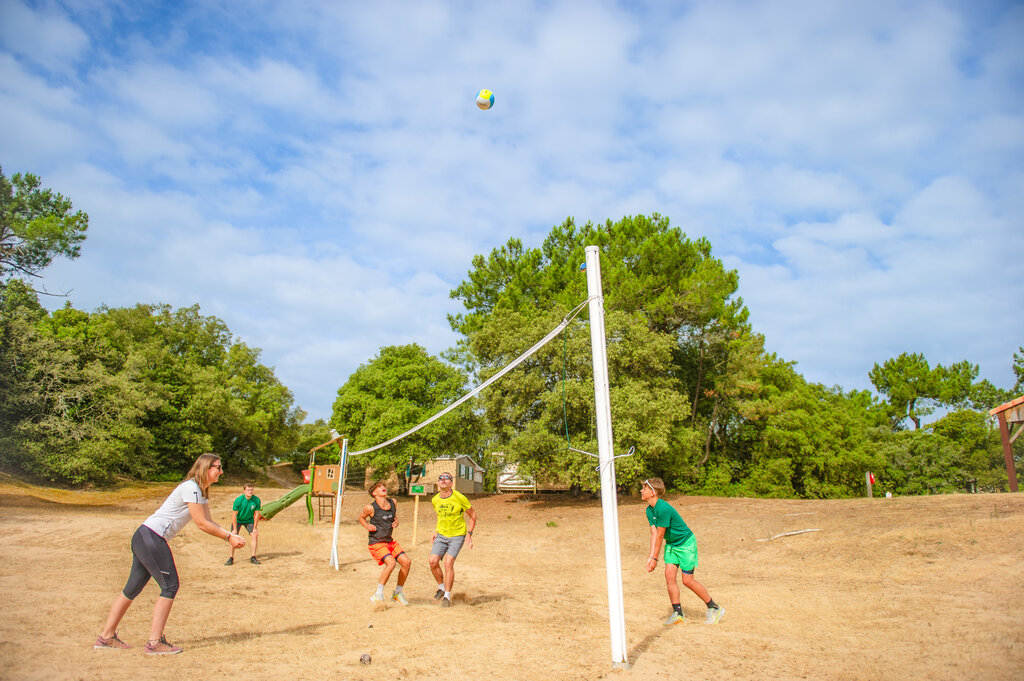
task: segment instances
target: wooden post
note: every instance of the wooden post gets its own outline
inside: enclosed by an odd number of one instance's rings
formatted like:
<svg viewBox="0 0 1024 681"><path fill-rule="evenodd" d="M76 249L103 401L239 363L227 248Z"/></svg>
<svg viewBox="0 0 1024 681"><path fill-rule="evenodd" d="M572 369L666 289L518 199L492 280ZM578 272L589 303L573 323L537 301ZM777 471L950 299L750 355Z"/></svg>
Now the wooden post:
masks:
<svg viewBox="0 0 1024 681"><path fill-rule="evenodd" d="M411 484L409 487L409 493L415 496L414 511L413 537L411 546L415 546L417 541L418 526L419 503L421 495L425 494L425 484Z"/></svg>
<svg viewBox="0 0 1024 681"><path fill-rule="evenodd" d="M1018 483L1015 468L1015 464L1012 453L1012 442L1009 433L1009 429L1005 410L998 413L998 421L1000 433L1009 483L1009 492L1018 492Z"/></svg>
<svg viewBox="0 0 1024 681"><path fill-rule="evenodd" d="M873 498L873 495L871 479L871 473L866 471L865 476L867 495L868 498Z"/></svg>
<svg viewBox="0 0 1024 681"><path fill-rule="evenodd" d="M418 522L418 518L419 506L420 495L416 495L414 505L414 526L413 531L412 546L415 546L417 542Z"/></svg>

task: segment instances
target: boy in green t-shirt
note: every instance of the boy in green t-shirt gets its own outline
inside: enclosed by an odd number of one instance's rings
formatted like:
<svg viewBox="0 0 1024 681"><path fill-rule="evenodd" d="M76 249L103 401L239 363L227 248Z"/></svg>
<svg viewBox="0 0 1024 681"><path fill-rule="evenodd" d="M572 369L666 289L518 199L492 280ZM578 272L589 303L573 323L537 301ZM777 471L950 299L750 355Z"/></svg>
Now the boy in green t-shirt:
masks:
<svg viewBox="0 0 1024 681"><path fill-rule="evenodd" d="M451 607L451 596L454 580L454 562L464 544L473 548L473 533L477 520L476 511L472 508L471 503L463 494L454 489L454 481L451 473L443 472L438 477L439 492L430 500L437 515L436 531L433 536L429 566L433 575L437 581L437 590L433 598L443 607ZM468 524L463 517L464 513L469 518Z"/></svg>
<svg viewBox="0 0 1024 681"><path fill-rule="evenodd" d="M682 583L700 598L707 606L706 623L717 625L725 610L714 601L704 586L694 578L693 574L698 564L697 543L693 533L676 510L662 498L666 492L664 482L659 478L651 478L644 481L641 490L641 499L647 504L646 515L651 529L650 550L646 568L649 573L656 569L662 539L665 543L664 553L666 585L673 611L664 624L671 625L683 622L685 618L680 605L680 591L676 578L678 572L682 572Z"/></svg>
<svg viewBox="0 0 1024 681"><path fill-rule="evenodd" d="M243 488L244 493L235 499L233 503L232 520L232 532L238 535L244 526L251 537L251 555L250 562L257 565L261 563L256 557L258 538L258 523L260 518L261 500L253 494L255 486L253 482L246 482ZM235 548L232 545L231 554L225 565L233 565Z"/></svg>

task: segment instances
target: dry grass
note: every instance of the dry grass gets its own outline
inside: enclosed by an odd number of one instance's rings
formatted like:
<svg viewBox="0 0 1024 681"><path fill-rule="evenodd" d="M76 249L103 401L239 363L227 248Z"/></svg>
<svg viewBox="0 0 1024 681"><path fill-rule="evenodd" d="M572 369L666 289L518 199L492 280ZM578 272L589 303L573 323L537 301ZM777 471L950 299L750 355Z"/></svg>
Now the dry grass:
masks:
<svg viewBox="0 0 1024 681"><path fill-rule="evenodd" d="M331 523L306 524L303 503L296 503L265 526L259 551L264 564L224 566L227 545L189 526L171 543L183 583L166 634L187 649L183 655L152 660L141 653L157 588L148 585L122 623L120 636L137 647L129 652L93 651L90 645L130 568L129 535L160 502L171 485L131 486L111 492L44 490L0 479L0 678L13 679L303 678L378 679L664 679L684 677L806 679L1020 679L1024 675L1024 494L830 501L669 498L698 535L702 560L697 574L727 611L719 627L703 625L703 604L684 591L685 624L668 629L659 624L669 610L662 576L643 572L648 532L640 500L622 498L619 507L630 671L611 669L600 502L552 496L535 500L509 495L475 499L480 521L475 547L459 556L454 609L442 610L430 600L435 587L426 565L433 512L421 502L418 544L412 547L413 501L401 499L398 537L415 561L407 588L412 607L375 609L369 601L378 573L365 548L365 534L355 521L343 523L340 542L341 570L329 568ZM213 496L213 516L226 525L236 486L219 486ZM351 519L367 497L355 493L343 508ZM777 533L808 528L823 530L761 542ZM263 500L278 498L285 489L257 489ZM361 654L372 653L372 665L360 665Z"/></svg>

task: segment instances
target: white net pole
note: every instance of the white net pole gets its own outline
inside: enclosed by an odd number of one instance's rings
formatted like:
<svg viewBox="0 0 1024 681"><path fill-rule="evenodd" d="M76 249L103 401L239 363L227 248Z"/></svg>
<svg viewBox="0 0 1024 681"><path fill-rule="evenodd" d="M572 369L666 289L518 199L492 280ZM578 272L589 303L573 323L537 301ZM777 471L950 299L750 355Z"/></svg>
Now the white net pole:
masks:
<svg viewBox="0 0 1024 681"><path fill-rule="evenodd" d="M345 476L347 469L347 439L343 439L341 447L341 454L339 461L338 489L336 494L335 505L334 523L331 556L331 564L337 571L339 568L339 561L337 548L341 513L341 506L344 492Z"/></svg>
<svg viewBox="0 0 1024 681"><path fill-rule="evenodd" d="M613 447L606 345L599 251L598 246L587 246L585 250L595 394L596 418L604 532L611 648L613 667L629 669L627 657L621 567L620 545L617 510L617 490Z"/></svg>

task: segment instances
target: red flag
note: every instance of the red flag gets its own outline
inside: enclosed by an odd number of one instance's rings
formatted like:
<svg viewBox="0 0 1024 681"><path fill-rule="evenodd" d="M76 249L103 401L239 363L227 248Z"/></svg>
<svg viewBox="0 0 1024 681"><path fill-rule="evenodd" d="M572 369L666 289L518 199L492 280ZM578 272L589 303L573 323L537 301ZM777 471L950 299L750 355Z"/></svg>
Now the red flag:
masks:
<svg viewBox="0 0 1024 681"><path fill-rule="evenodd" d="M869 471L869 480L871 484L875 484L876 480L875 481L875 477L872 472L871 474Z"/></svg>

